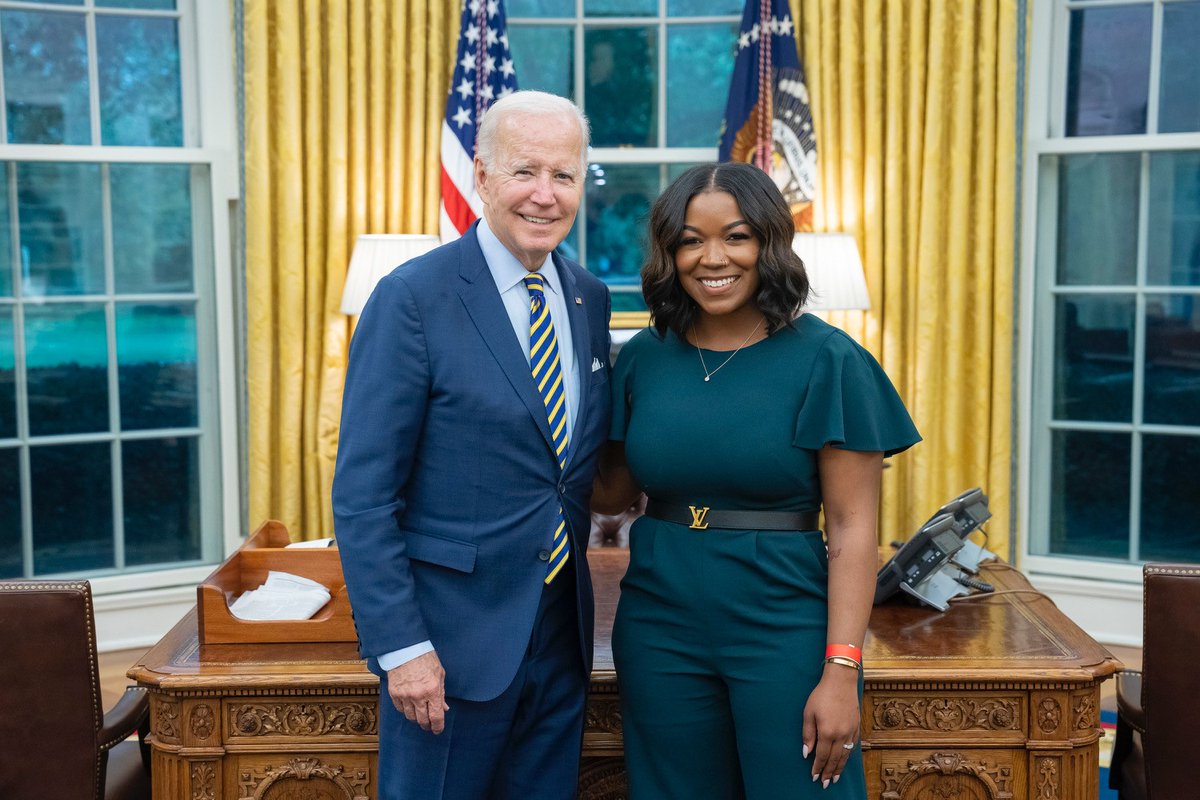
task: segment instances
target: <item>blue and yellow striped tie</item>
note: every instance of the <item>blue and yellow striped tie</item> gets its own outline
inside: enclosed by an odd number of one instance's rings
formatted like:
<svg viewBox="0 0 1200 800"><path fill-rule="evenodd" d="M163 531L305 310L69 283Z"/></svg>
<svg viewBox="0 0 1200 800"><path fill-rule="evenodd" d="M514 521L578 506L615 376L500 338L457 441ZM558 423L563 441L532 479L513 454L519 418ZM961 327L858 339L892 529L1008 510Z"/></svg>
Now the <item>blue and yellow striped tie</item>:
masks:
<svg viewBox="0 0 1200 800"><path fill-rule="evenodd" d="M557 339L544 292L544 279L540 274L528 273L523 280L530 294L530 362L533 379L544 402L553 442L561 470L565 465L568 443L566 395ZM550 583L566 563L570 554L563 512L560 504L556 517L553 543L545 583Z"/></svg>

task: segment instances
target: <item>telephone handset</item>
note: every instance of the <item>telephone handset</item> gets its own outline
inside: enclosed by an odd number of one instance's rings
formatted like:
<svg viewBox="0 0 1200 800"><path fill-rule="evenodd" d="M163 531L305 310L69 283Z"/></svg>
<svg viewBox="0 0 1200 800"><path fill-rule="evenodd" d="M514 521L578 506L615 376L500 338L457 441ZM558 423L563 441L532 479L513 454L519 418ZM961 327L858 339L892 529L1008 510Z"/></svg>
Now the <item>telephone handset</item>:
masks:
<svg viewBox="0 0 1200 800"><path fill-rule="evenodd" d="M939 516L946 515L953 517L957 533L964 543L962 548L955 553L952 559L953 563L970 573L977 573L980 563L995 557L993 554L967 538L992 516L988 506L988 497L977 487L964 492L938 509L927 522L931 522Z"/></svg>
<svg viewBox="0 0 1200 800"><path fill-rule="evenodd" d="M991 590L987 585L970 579L962 570L975 572L980 561L992 556L986 550L967 540L968 536L992 515L987 507L987 498L980 489L976 488L963 493L941 507L908 541L903 543L892 557L879 571L874 602L878 604L901 591L940 611L947 611L950 597L966 593L969 586Z"/></svg>
<svg viewBox="0 0 1200 800"><path fill-rule="evenodd" d="M939 515L924 524L915 535L902 545L887 563L878 571L875 603L880 603L901 590L911 594L913 588L927 582L948 563L951 557L962 547L963 543L956 529L954 517L950 515Z"/></svg>

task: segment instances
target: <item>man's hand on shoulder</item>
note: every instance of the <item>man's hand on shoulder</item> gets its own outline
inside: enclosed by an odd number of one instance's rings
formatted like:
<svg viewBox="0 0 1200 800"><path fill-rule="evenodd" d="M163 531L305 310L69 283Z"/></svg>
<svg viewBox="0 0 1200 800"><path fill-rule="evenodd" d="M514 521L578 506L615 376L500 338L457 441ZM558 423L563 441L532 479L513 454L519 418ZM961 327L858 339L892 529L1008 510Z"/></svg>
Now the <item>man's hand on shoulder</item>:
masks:
<svg viewBox="0 0 1200 800"><path fill-rule="evenodd" d="M449 707L445 702L444 683L445 673L436 652L428 652L390 670L387 674L388 692L395 707L404 714L406 718L419 724L422 729L439 735L444 729L445 713Z"/></svg>

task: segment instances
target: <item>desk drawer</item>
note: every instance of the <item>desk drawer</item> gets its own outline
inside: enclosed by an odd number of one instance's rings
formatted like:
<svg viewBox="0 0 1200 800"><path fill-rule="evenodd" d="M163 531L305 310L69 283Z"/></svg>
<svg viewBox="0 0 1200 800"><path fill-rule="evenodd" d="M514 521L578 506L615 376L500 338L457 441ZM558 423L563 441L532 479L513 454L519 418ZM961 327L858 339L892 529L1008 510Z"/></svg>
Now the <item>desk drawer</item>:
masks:
<svg viewBox="0 0 1200 800"><path fill-rule="evenodd" d="M1009 745L1025 741L1027 710L1027 694L1019 691L873 691L865 692L863 706L864 739L875 745L917 745L933 739L967 745Z"/></svg>
<svg viewBox="0 0 1200 800"><path fill-rule="evenodd" d="M316 743L327 744L331 742L375 744L378 736L377 701L373 698L254 697L226 699L222 705L225 718L224 742L227 747L236 748L242 745L277 747L282 743L298 747Z"/></svg>

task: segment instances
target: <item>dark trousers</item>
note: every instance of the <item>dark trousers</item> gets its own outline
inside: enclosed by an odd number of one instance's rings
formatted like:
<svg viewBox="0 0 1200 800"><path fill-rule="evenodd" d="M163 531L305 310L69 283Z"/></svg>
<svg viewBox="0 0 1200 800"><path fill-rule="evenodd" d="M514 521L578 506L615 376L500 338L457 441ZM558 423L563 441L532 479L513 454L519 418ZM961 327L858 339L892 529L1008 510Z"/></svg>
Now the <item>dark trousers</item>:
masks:
<svg viewBox="0 0 1200 800"><path fill-rule="evenodd" d="M808 697L822 675L827 616L827 559L818 532L697 531L642 516L631 530L631 561L622 586L612 641L619 682L629 794L631 800L817 800L866 800L866 789L861 750L853 750L838 783L825 790L811 778L813 755L803 759L803 713Z"/></svg>
<svg viewBox="0 0 1200 800"><path fill-rule="evenodd" d="M382 685L380 708L380 740L398 745L379 754L378 800L568 800L576 796L587 682L581 662L573 572L566 569L544 589L525 657L511 685L498 697L488 702L475 702L449 697L445 729L439 736L424 731L395 708Z"/></svg>

